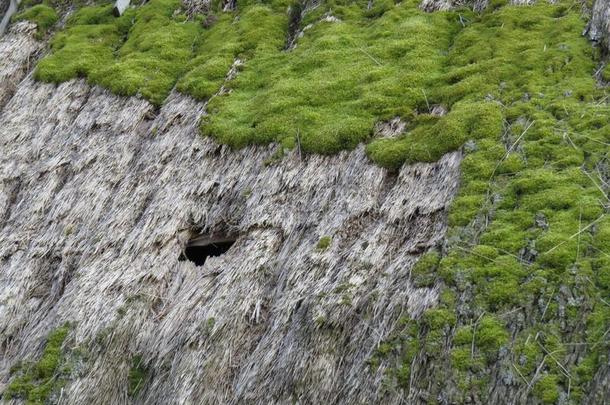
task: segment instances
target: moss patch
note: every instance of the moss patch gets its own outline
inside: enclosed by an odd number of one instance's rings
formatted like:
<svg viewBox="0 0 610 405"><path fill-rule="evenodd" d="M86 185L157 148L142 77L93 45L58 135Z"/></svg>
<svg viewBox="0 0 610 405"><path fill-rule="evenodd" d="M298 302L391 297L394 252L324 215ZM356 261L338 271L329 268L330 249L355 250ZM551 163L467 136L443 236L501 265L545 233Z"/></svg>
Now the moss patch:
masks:
<svg viewBox="0 0 610 405"><path fill-rule="evenodd" d="M317 244L316 248L321 251L328 249L332 241L332 238L329 236L325 236L321 238L320 239Z"/></svg>
<svg viewBox="0 0 610 405"><path fill-rule="evenodd" d="M392 169L405 162L431 160L465 143L461 188L451 208L447 250L437 263L426 254L410 274L416 285L442 284L445 296L439 308L428 311L417 322L421 347L418 357L436 359L428 364L435 381L421 384L432 398L438 394L435 387L450 384L460 393L456 401L465 402L475 397L485 401L489 373L498 369L522 384L535 386L531 395L544 403L555 403L561 394L570 391L570 402L579 403L608 349L608 341L599 337L608 329L600 326L610 318L610 309L603 299L608 293L608 254L610 248L608 206L607 169L610 138L610 110L604 89L596 86L594 75L599 62L596 51L581 35L584 24L575 3L563 2L553 5L542 3L527 7L499 5L477 16L468 15L469 22L455 36L445 59L441 84L427 90L428 102L448 107L449 113L439 118L419 114L417 123L400 138L376 140L367 146L373 159ZM402 356L400 347L393 346L386 351ZM573 357L575 343L583 353Z"/></svg>
<svg viewBox="0 0 610 405"><path fill-rule="evenodd" d="M38 37L41 38L59 19L57 12L51 7L45 4L38 4L19 13L13 16L13 21L21 21L26 20L34 23L37 25L38 33Z"/></svg>
<svg viewBox="0 0 610 405"><path fill-rule="evenodd" d="M143 356L137 355L132 359L132 365L129 371L128 380L128 395L131 397L136 397L137 395L143 387L148 376L148 371L144 365L142 357Z"/></svg>
<svg viewBox="0 0 610 405"><path fill-rule="evenodd" d="M222 13L215 1L207 15L186 19L178 0L152 0L116 19L107 6L81 8L52 42L52 54L39 63L36 78L57 83L78 76L124 95L141 95L159 106L174 86L180 91L209 102L207 115L201 125L201 132L233 147L278 141L282 147L270 164L281 158L284 149L297 147L304 152L333 153L366 142L368 155L377 163L394 171L406 162L435 161L445 153L464 147L461 187L449 213L450 230L443 254L426 254L410 274L416 287L442 286L441 303L417 320L405 321L372 358L371 365L388 361L388 380L405 387L415 358L428 359L435 379L420 388L436 399L445 383L458 388L457 403L478 398L484 401L490 373L497 371L532 383L537 401L549 402L570 387L570 400L577 404L610 349L604 337L610 317L610 310L603 300L610 292L610 220L607 216L610 113L604 88L597 88L594 74L600 62L598 52L581 36L585 23L581 17L579 3L568 0L520 7L497 1L479 15L467 10L427 14L418 9L416 1L395 2L326 1L297 22L286 1L238 2L235 12ZM395 138L376 138L374 124L399 116L406 125L404 133ZM290 24L304 30L294 50L284 50ZM568 355L577 341L583 349L577 357ZM240 71L236 78L226 80L231 65Z"/></svg>
<svg viewBox="0 0 610 405"><path fill-rule="evenodd" d="M53 53L39 63L36 73L36 79L52 82L61 82L77 77L87 77L90 83L101 85L118 94L125 95L140 95L158 106L165 99L181 75L185 73L187 63L191 60L193 49L201 30L200 25L185 20L185 16L179 13L181 4L179 0L154 0L139 8L127 10L121 17L113 17L111 5L81 8L69 21L66 30L57 34L51 44Z"/></svg>
<svg viewBox="0 0 610 405"><path fill-rule="evenodd" d="M12 370L17 375L10 383L4 393L4 399L20 398L25 399L27 404L44 404L53 392L61 388L64 383L64 375L67 371L62 369L62 363L63 357L62 350L62 346L69 332L69 325L65 325L56 329L49 334L43 353L39 360L35 363L22 364Z"/></svg>

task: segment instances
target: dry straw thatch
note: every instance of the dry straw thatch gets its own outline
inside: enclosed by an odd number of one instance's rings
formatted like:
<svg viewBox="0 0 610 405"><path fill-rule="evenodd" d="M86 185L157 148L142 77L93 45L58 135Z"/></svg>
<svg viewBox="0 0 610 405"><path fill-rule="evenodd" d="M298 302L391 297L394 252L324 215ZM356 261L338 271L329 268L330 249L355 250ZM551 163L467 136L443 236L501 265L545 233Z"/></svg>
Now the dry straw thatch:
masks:
<svg viewBox="0 0 610 405"><path fill-rule="evenodd" d="M235 152L198 135L197 124L205 106L175 93L159 111L141 99L119 97L76 80L58 86L34 82L29 76L13 87L25 74L24 65L40 48L27 24L18 24L0 43L0 94L6 95L0 111L0 374L0 392L9 380L9 367L19 360L37 360L49 332L67 321L73 323L64 348L88 353L72 371L71 380L60 395L63 404L150 403L335 403L402 402L401 393L381 390L385 363L373 374L366 362L402 316L415 317L438 300L437 288L414 288L409 281L410 268L422 252L441 241L446 229L446 209L458 187L460 153L448 154L437 163L405 166L396 176L368 162L362 147L332 157L288 155L278 164L265 164L275 147L249 147ZM208 233L237 232L240 236L229 252L198 267L177 258L195 229ZM148 373L137 398L128 398L128 373L135 355L140 355ZM329 248L317 249L319 239L330 236Z"/></svg>

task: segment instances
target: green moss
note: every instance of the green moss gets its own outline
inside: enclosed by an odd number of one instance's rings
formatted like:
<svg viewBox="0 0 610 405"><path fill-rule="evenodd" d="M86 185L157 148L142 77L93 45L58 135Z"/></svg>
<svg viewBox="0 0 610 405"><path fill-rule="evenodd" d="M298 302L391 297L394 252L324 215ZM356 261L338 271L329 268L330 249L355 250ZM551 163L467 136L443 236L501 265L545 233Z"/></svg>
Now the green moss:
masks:
<svg viewBox="0 0 610 405"><path fill-rule="evenodd" d="M443 359L452 365L451 378L464 395L486 395L485 374L488 367L507 367L505 362L498 362L500 353L509 358L528 382L542 363L534 395L542 402L553 403L568 384L555 361L542 361L548 351L575 376L570 382L573 398L580 398L598 368L608 345L585 345L582 360L577 364L570 363L564 343L600 340L610 312L597 298L607 294L610 277L608 271L609 227L604 206L607 196L599 188L599 168L605 165L610 120L604 92L596 88L593 73L598 62L589 44L579 36L584 23L568 2L556 5L538 4L532 7L516 7L499 4L479 16L469 16L469 23L456 35L444 61L442 84L425 90L430 101L450 108L447 116L423 120L410 120L405 135L395 139L376 140L368 145L369 155L385 166L396 169L404 162L431 160L466 143L460 191L450 210L449 248L433 270L458 298L460 312L455 309L455 301L442 304L441 313L425 313L419 321L422 356L437 359L439 351L450 349ZM559 304L558 291L567 287L580 303ZM411 276L429 275L423 263ZM442 386L448 376L434 378ZM439 315L452 312L456 318ZM504 372L515 372L512 365Z"/></svg>
<svg viewBox="0 0 610 405"><path fill-rule="evenodd" d="M436 275L435 275L440 259L440 255L436 252L428 252L420 257L417 263L413 267L411 271L411 275L414 285L419 288L424 287L432 287L436 279Z"/></svg>
<svg viewBox="0 0 610 405"><path fill-rule="evenodd" d="M280 52L284 39L285 21L278 25L265 48L257 47L251 60L246 62L242 72L230 85L233 91L228 95L214 99L210 106L213 113L203 124L203 132L235 147L240 147L250 143L265 143L292 138L305 152L332 153L353 147L369 139L375 120L411 111L425 101L420 87L433 77L422 74L425 68L427 75L434 66L434 61L413 58L416 51L436 54L435 45L423 38L434 35L438 38L448 38L453 25L442 15L427 15L406 7L394 8L372 23L363 23L368 18L354 5L337 5L333 13L345 13L347 19L339 23L320 22L314 25L299 42L297 48L290 52Z"/></svg>
<svg viewBox="0 0 610 405"><path fill-rule="evenodd" d="M26 20L35 23L37 26L39 38L45 33L58 21L59 17L55 10L47 5L43 4L38 4L17 14L13 17L13 21L21 21Z"/></svg>
<svg viewBox="0 0 610 405"><path fill-rule="evenodd" d="M179 78L185 73L187 64L192 56L194 44L201 29L195 22L183 22L174 11L179 10L181 3L177 0L154 0L138 9L134 17L134 23L129 32L128 38L118 51L118 58L111 64L107 66L102 66L90 72L89 77L92 82L103 86L120 95L134 95L139 94L154 104L159 105L163 102ZM125 18L129 14L125 14L120 18Z"/></svg>
<svg viewBox="0 0 610 405"><path fill-rule="evenodd" d="M487 353L496 353L502 346L507 344L508 340L508 333L501 322L493 316L484 316L481 320L475 336L475 344L482 350Z"/></svg>
<svg viewBox="0 0 610 405"><path fill-rule="evenodd" d="M552 404L556 403L559 397L558 382L558 376L550 374L544 376L538 380L534 386L534 394L545 404Z"/></svg>
<svg viewBox="0 0 610 405"><path fill-rule="evenodd" d="M148 370L145 368L142 357L141 355L135 355L132 360L132 365L129 371L128 380L128 395L133 398L136 397L144 385L146 380L148 377Z"/></svg>
<svg viewBox="0 0 610 405"><path fill-rule="evenodd" d="M608 65L606 65L601 72L601 78L606 82L610 82L610 66Z"/></svg>
<svg viewBox="0 0 610 405"><path fill-rule="evenodd" d="M321 251L326 250L330 245L332 241L332 238L329 236L325 236L321 238L320 239L317 244L316 248Z"/></svg>
<svg viewBox="0 0 610 405"><path fill-rule="evenodd" d="M174 0L154 0L139 8L127 10L121 17L114 17L111 12L112 6L85 7L77 12L69 21L66 30L56 35L52 42L52 54L39 63L36 73L36 79L52 82L61 82L77 77L87 77L91 83L101 85L118 94L125 95L140 95L155 104L161 104L177 81L185 72L192 57L194 45L201 30L200 26L194 22L186 22L174 11L179 10L181 2Z"/></svg>
<svg viewBox="0 0 610 405"><path fill-rule="evenodd" d="M500 322L492 316L486 315L473 325L463 326L456 331L453 342L456 348L451 353L453 363L458 369L463 370L474 365L481 355L489 365L495 360L499 349L508 343L508 334L501 322ZM477 350L472 353L471 350Z"/></svg>
<svg viewBox="0 0 610 405"><path fill-rule="evenodd" d="M425 312L423 316L424 323L432 330L439 329L443 329L448 328L454 326L456 321L456 317L452 310L445 309L431 309Z"/></svg>
<svg viewBox="0 0 610 405"><path fill-rule="evenodd" d="M465 371L470 367L472 363L472 359L471 352L468 348L463 347L461 348L456 348L452 349L451 354L451 361L452 365L456 370Z"/></svg>
<svg viewBox="0 0 610 405"><path fill-rule="evenodd" d="M461 398L485 398L487 373L494 362L503 374L510 363L530 382L548 349L575 375L570 385L575 398L583 393L609 348L599 343L610 319L609 309L600 302L610 292L610 221L607 217L607 190L603 189L610 130L610 113L604 89L597 88L594 73L601 60L581 33L585 24L580 15L580 5L570 0L516 7L503 0L493 1L481 15L465 10L424 14L416 1L374 3L328 0L306 15L299 28L311 24L292 50L284 50L288 25L298 9L289 1L239 2L236 12L221 13L216 2L207 15L185 20L177 0L152 0L116 19L106 7L82 8L53 39L51 55L41 61L35 75L41 80L59 82L80 76L124 95L139 94L160 105L172 88L208 102L208 114L201 123L201 132L233 147L278 142L277 153L265 163L280 163L286 149L297 147L304 153L334 153L364 143L370 159L394 171L406 163L437 160L442 154L463 148L460 187L448 214L450 228L443 254L426 253L410 272L415 287L439 286L442 292L439 307L426 311L420 319L401 323L371 359L371 364L389 363L387 376L407 386L413 359L420 356L436 367L432 383L419 389L431 392L448 381L462 389ZM542 366L534 394L542 401L550 401L567 385L553 361ZM397 138L376 138L375 125L398 116L407 126ZM566 354L564 344L587 341L577 365ZM330 248L331 237L320 238L318 250ZM329 11L341 21L319 21ZM226 76L232 66L240 72L235 78ZM438 104L448 112L442 116L434 112ZM351 296L344 291L343 303L351 304ZM501 351L510 361L498 362Z"/></svg>
<svg viewBox="0 0 610 405"><path fill-rule="evenodd" d="M61 374L66 372L60 367L63 361L62 346L69 332L69 325L65 325L56 329L49 334L44 350L40 359L35 363L20 367L20 368L13 371L18 374L9 384L4 393L5 399L20 398L25 399L28 404L45 404L51 393L61 388L64 382Z"/></svg>
<svg viewBox="0 0 610 405"><path fill-rule="evenodd" d="M396 140L379 140L369 144L367 150L372 159L383 166L395 169L401 166L405 162L411 163L418 162L432 162L437 160L445 153L456 150L469 139L475 140L487 137L497 137L501 132L503 118L498 105L490 102L469 103L457 103L452 111L433 125L416 127L404 137Z"/></svg>

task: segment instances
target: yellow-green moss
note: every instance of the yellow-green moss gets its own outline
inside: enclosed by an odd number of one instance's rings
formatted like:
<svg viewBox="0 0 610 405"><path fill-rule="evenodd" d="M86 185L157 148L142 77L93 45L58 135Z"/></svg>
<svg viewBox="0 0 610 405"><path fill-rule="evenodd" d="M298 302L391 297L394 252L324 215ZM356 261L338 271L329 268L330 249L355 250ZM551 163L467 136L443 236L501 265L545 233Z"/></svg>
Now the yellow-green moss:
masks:
<svg viewBox="0 0 610 405"><path fill-rule="evenodd" d="M18 375L13 378L4 393L4 399L20 398L24 399L28 404L45 404L50 395L62 386L64 380L60 377L62 374L61 365L63 357L62 352L62 346L69 332L69 325L65 325L56 329L49 334L44 350L40 359L35 363L23 364L12 371Z"/></svg>
<svg viewBox="0 0 610 405"><path fill-rule="evenodd" d="M488 367L507 367L503 372L514 373L516 369L528 381L532 380L545 355L550 352L576 376L570 382L554 360L546 359L538 373L533 394L543 403L552 403L570 386L572 398L579 401L609 348L600 336L608 329L600 326L610 318L610 309L601 299L608 294L610 276L606 252L610 251L610 221L607 217L607 192L602 184L610 140L610 110L604 90L597 87L594 74L599 61L593 48L581 35L584 24L577 7L566 1L555 5L541 3L528 7L497 4L478 16L470 16L467 24L454 38L445 61L442 83L427 90L428 102L448 107L448 115L418 121L397 139L375 141L367 147L373 159L393 169L405 162L433 159L465 143L460 191L450 210L449 248L429 273L416 266L411 276L426 275L425 285L440 284L459 297L459 312L455 304L441 306L440 312L425 313L418 322L422 343L420 357L437 359L441 350L449 348L449 355L439 355L452 366L451 379L462 392L484 397ZM584 354L578 364L571 364L567 353L572 342L580 342ZM580 304L560 304L568 289ZM448 377L441 371L432 384L444 384ZM511 361L498 363L500 354Z"/></svg>
<svg viewBox="0 0 610 405"><path fill-rule="evenodd" d="M368 155L377 163L394 171L406 162L434 161L447 152L464 148L460 189L450 210L448 241L442 257L428 254L412 269L412 280L417 287L442 286L442 302L388 340L373 358L378 363L395 355L400 362L387 373L404 384L410 374L410 363L418 354L454 367L438 371L434 378L445 378L474 395L485 395L486 369L496 362L502 349L526 379L532 379L543 352L539 345L553 346L561 358L568 342L586 341L582 362L574 366L573 395L579 396L609 349L607 343L592 344L605 333L610 311L599 299L610 292L610 221L607 217L607 194L604 183L610 132L610 110L604 90L597 87L594 76L600 56L581 35L584 25L579 4L570 0L516 7L503 0L493 1L481 15L465 10L424 14L414 0L398 3L382 0L369 9L367 1L332 0L322 3L305 17L299 28L312 24L297 41L297 48L285 51L288 29L296 14L288 1L238 2L235 12L221 13L216 1L207 15L186 20L178 0L152 0L116 19L107 7L81 8L52 42L52 54L40 62L35 77L56 83L80 76L122 95L141 95L159 106L173 88L208 102L208 114L201 123L201 132L236 148L255 143L280 142L276 163L287 148L299 147L302 152L333 153L366 142ZM550 376L541 381L535 391L541 401L550 401L568 383L549 361L540 372ZM375 139L374 124L398 116L406 123L405 132L393 139ZM568 305L560 311L560 292L569 289L582 300L582 306ZM240 70L236 78L225 80L231 65ZM326 249L332 240L321 238L317 249ZM329 12L339 21L320 21ZM229 91L212 98L223 85Z"/></svg>
<svg viewBox="0 0 610 405"><path fill-rule="evenodd" d="M21 21L26 20L35 23L37 26L39 39L45 33L58 21L59 17L56 11L51 7L45 4L38 4L17 14L13 17L13 21Z"/></svg>
<svg viewBox="0 0 610 405"><path fill-rule="evenodd" d="M330 245L332 241L332 238L329 236L323 236L318 242L316 247L317 249L322 251L327 249Z"/></svg>
<svg viewBox="0 0 610 405"><path fill-rule="evenodd" d="M125 95L140 95L155 104L160 105L167 96L177 81L186 71L188 62L192 59L194 45L202 29L197 23L186 21L184 16L175 12L180 10L181 4L179 0L154 0L136 9L128 9L120 18L111 14L112 5L82 8L69 20L66 30L57 34L52 42L52 54L42 60L36 69L36 78L43 81L60 82L76 77L86 77L91 83L101 85L118 94Z"/></svg>
<svg viewBox="0 0 610 405"><path fill-rule="evenodd" d="M128 380L128 395L131 397L136 397L137 395L143 387L148 376L148 371L144 365L143 360L141 355L135 355L132 360L132 365L129 371Z"/></svg>

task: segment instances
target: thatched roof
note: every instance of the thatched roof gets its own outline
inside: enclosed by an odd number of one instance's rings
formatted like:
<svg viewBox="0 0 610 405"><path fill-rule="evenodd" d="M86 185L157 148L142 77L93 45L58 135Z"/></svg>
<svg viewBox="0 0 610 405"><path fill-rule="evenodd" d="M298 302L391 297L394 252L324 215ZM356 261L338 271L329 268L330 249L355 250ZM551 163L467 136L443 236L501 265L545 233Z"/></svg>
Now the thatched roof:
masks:
<svg viewBox="0 0 610 405"><path fill-rule="evenodd" d="M610 1L606 0L598 0L593 3L592 15L585 33L591 40L599 42L607 53L610 49Z"/></svg>
<svg viewBox="0 0 610 405"><path fill-rule="evenodd" d="M302 403L367 402L375 399L398 404L402 394L382 388L385 364L372 373L366 362L401 317L414 317L437 302L437 288L414 288L408 280L411 266L425 250L441 241L446 229L445 213L458 185L460 153L448 154L437 163L406 166L395 175L370 163L361 147L332 157L288 155L278 164L266 164L276 147L249 147L236 152L198 135L197 124L205 106L175 93L158 112L144 100L118 97L77 80L58 85L35 83L22 68L39 47L28 31L15 30L0 42L0 64L0 75L22 81L13 90L8 80L1 80L0 94L14 94L0 109L0 388L9 381L9 368L18 360L37 359L49 331L67 321L72 323L68 346L87 352L86 359L79 358L61 398L65 403L125 403L128 395L128 374L133 356L139 354L149 373L137 399L143 403L261 403L298 401ZM228 254L209 258L201 268L178 258L194 228L212 234L219 230L240 235ZM318 240L326 236L332 239L327 249L317 249Z"/></svg>

